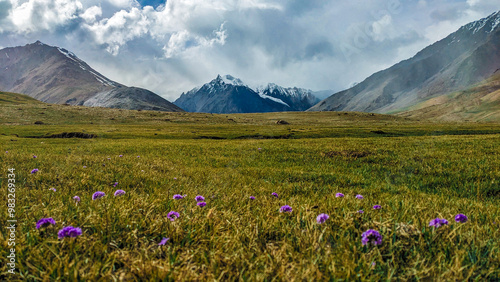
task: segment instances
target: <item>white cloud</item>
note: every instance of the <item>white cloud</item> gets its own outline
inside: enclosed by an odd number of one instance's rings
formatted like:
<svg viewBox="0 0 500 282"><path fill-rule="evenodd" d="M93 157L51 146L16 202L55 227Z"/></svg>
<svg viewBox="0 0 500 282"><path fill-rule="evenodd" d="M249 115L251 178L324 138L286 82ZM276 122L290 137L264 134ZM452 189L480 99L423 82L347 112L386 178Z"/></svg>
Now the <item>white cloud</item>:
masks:
<svg viewBox="0 0 500 282"><path fill-rule="evenodd" d="M165 58L171 58L183 53L184 52L189 49L195 49L193 51L203 48L210 47L216 44L224 45L227 37L226 32L224 29L224 24L221 24L219 29L213 31L215 37L211 38L207 38L194 35L190 34L187 30L185 30L172 34L169 40L167 45L165 45L163 49L165 53Z"/></svg>
<svg viewBox="0 0 500 282"><path fill-rule="evenodd" d="M107 0L107 2L118 8L125 8L136 7L140 6L138 2L135 0Z"/></svg>
<svg viewBox="0 0 500 282"><path fill-rule="evenodd" d="M20 33L29 33L44 30L52 30L58 26L62 26L77 18L77 14L84 8L80 1L70 0L37 0L21 1L11 0L12 7L10 12L9 19L12 25L9 30Z"/></svg>
<svg viewBox="0 0 500 282"><path fill-rule="evenodd" d="M149 5L142 8L134 7L127 9L123 9L115 13L111 17L103 19L98 22L87 21L85 27L91 34L98 44L105 45L108 52L117 55L123 45L132 40L145 36L149 36L164 45L165 57L170 58L179 54L189 49L196 48L210 47L216 44L224 45L228 32L222 29L224 20L223 13L230 11L240 11L246 9L280 9L280 5L254 0L241 0L237 1L231 0L171 0L155 9ZM206 31L192 30L197 21L203 21L203 29ZM213 34L208 34L210 26L219 26L219 30L212 30Z"/></svg>
<svg viewBox="0 0 500 282"><path fill-rule="evenodd" d="M122 10L116 13L110 18L103 19L97 23L85 25L86 27L91 33L98 44L107 44L107 51L115 55L118 54L120 46L129 41L147 34L149 29L150 29L151 23L141 9L136 8L132 8L129 12Z"/></svg>
<svg viewBox="0 0 500 282"><path fill-rule="evenodd" d="M93 6L87 9L86 9L84 13L79 16L84 19L87 23L91 24L95 22L96 22L97 18L102 16L102 11L101 7L97 6Z"/></svg>

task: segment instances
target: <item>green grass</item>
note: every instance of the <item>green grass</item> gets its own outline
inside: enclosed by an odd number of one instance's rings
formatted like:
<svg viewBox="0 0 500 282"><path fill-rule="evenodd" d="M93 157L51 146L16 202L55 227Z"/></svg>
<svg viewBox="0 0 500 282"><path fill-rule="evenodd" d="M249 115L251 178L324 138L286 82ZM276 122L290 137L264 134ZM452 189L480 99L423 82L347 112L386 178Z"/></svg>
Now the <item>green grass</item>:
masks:
<svg viewBox="0 0 500 282"><path fill-rule="evenodd" d="M0 117L1 136L0 169L2 201L7 198L7 168L16 168L17 265L20 275L8 277L6 264L8 232L4 227L0 232L0 278L18 280L249 280L414 280L500 280L500 192L499 123L425 123L388 116L353 113L284 113L241 115L178 114L97 109L41 104L3 105ZM97 134L96 139L42 139L25 137L84 131ZM361 234L371 228L382 232L383 244L378 247L361 245ZM67 225L82 227L83 236L58 240L57 231ZM44 217L53 217L58 225L43 231L36 230L36 221ZM435 230L427 225L436 217L449 219L450 224ZM453 219L457 213L467 214L469 222L459 225ZM205 196L207 204L204 208L197 207L194 198L197 194ZM180 218L172 222L165 217L170 210L180 212ZM322 212L331 216L324 224L316 224L316 218ZM92 202L91 194L103 190L108 196ZM291 214L279 213L279 207L286 204L294 208ZM43 125L32 125L38 119L40 108L44 108ZM116 188L126 190L126 196L114 198ZM287 126L273 124L278 118L291 122ZM172 200L173 194L188 194L186 199ZM83 198L77 206L71 199L75 194ZM164 237L171 238L165 246L156 245ZM4 113L13 111L22 112L21 117ZM2 203L0 213L6 215L7 207ZM345 198L334 198L337 192L345 193ZM372 210L374 204L381 204L382 210ZM364 195L364 200L354 199L357 193ZM34 167L40 169L37 174L29 174ZM272 191L280 195L279 200L271 196ZM226 138L217 140L206 137Z"/></svg>

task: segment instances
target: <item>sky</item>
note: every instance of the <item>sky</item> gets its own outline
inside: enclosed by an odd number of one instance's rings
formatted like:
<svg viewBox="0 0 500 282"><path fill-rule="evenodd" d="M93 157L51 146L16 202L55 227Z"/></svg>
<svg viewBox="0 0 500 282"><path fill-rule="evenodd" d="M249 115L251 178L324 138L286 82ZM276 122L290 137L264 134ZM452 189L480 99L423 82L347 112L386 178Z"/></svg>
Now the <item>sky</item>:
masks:
<svg viewBox="0 0 500 282"><path fill-rule="evenodd" d="M360 82L372 74L413 56L420 50L457 30L460 26L487 16L500 9L499 0L258 0L62 0L0 0L0 48L26 45L39 40L46 44L65 48L73 52L95 69L109 78L125 85L146 88L172 101L191 89L208 82L220 74L230 74L241 79L250 86L264 85L270 82L286 87L300 87L316 91L323 90L340 91Z"/></svg>

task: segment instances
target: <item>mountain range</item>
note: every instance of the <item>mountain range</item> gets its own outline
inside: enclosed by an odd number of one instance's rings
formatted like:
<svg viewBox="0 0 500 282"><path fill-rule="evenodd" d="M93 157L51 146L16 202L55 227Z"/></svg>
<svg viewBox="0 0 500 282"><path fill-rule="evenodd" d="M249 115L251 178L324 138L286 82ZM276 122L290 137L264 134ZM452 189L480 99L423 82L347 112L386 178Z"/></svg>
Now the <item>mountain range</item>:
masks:
<svg viewBox="0 0 500 282"><path fill-rule="evenodd" d="M500 80L500 12L496 12L486 18L467 24L445 38L427 47L411 58L400 62L389 68L376 73L346 90L336 93L321 101L314 94L324 97L324 93L298 88L285 88L272 83L263 86L252 88L239 79L230 75L218 76L210 82L184 93L173 103L146 89L126 86L106 78L74 54L66 49L37 42L23 46L0 49L0 91L23 93L40 101L51 103L129 109L218 113L238 113L296 111L355 111L396 114L409 117L455 120L465 119L478 120L500 120L500 98L498 91Z"/></svg>
<svg viewBox="0 0 500 282"><path fill-rule="evenodd" d="M241 80L230 75L218 75L216 78L200 87L197 87L181 95L175 102L173 103L189 112L224 113L248 113L267 112L290 111L305 111L320 100L314 96L312 91L299 88L285 88L272 83L253 89L241 81Z"/></svg>
<svg viewBox="0 0 500 282"><path fill-rule="evenodd" d="M414 105L421 103L431 98L465 89L490 77L500 68L500 12L496 12L488 17L475 22L469 23L447 37L424 49L411 58L403 61L385 70L375 73L362 82L346 90L334 94L309 109L309 111L357 111L383 113L393 113L403 111Z"/></svg>
<svg viewBox="0 0 500 282"><path fill-rule="evenodd" d="M49 103L77 105L141 110L176 111L184 111L156 94L146 89L134 87L128 87L107 78L92 68L74 54L66 49L47 45L41 42L37 42L23 46L0 49L0 91L15 92L25 94L38 100Z"/></svg>

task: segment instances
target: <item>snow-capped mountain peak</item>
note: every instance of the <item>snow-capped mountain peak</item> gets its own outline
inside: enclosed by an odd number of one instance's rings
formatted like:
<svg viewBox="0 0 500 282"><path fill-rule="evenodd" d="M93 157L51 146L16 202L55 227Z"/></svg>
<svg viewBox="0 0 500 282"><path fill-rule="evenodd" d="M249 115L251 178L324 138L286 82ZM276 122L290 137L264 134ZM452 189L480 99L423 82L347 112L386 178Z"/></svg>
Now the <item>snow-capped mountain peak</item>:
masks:
<svg viewBox="0 0 500 282"><path fill-rule="evenodd" d="M210 84L213 85L226 85L243 86L247 86L246 84L242 82L239 78L236 78L230 75L226 75L222 76L220 74L213 80L212 80Z"/></svg>
<svg viewBox="0 0 500 282"><path fill-rule="evenodd" d="M473 35L474 34L482 30L484 30L484 32L489 33L493 32L500 24L500 11L498 11L485 18L479 20L468 24L463 27L464 28L472 31Z"/></svg>

